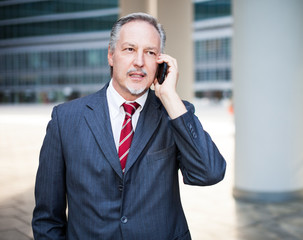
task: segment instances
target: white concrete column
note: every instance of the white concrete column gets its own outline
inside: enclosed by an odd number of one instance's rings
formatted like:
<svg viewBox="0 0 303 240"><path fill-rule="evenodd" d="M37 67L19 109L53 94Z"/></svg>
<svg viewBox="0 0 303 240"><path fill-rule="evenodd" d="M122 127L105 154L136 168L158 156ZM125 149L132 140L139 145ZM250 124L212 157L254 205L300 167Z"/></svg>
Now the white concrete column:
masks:
<svg viewBox="0 0 303 240"><path fill-rule="evenodd" d="M194 64L192 32L193 11L192 10L192 1L176 0L120 0L121 16L134 12L145 12L150 14L157 18L162 25L163 25L167 35L166 48L165 52L177 59L179 71L179 80L177 90L182 99L192 100L194 93L193 84L194 86Z"/></svg>
<svg viewBox="0 0 303 240"><path fill-rule="evenodd" d="M120 15L121 17L129 14L135 12L142 12L149 13L149 8L148 10L149 2L152 0L121 0L119 1L120 11Z"/></svg>
<svg viewBox="0 0 303 240"><path fill-rule="evenodd" d="M194 66L193 43L192 33L193 13L193 5L192 1L184 0L158 0L158 19L163 25L167 34L166 53L172 56L177 59L178 63L179 73L179 80L177 89L181 97L182 98L191 101L194 95L194 91L193 87L194 83Z"/></svg>
<svg viewBox="0 0 303 240"><path fill-rule="evenodd" d="M234 29L233 42L233 70L234 92L235 122L236 126L235 173L234 196L239 199L254 200L279 201L302 197L303 189L303 43L303 16L302 12L303 6L303 0L265 0L261 1L239 0L233 0Z"/></svg>

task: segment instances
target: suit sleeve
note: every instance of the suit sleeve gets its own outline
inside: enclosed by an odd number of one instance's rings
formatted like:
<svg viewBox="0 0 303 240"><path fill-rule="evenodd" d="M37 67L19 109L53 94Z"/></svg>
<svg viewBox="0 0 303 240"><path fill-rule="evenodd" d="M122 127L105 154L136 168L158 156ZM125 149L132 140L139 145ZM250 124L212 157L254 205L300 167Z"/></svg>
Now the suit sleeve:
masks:
<svg viewBox="0 0 303 240"><path fill-rule="evenodd" d="M36 205L33 214L32 226L35 239L65 239L66 221L66 201L65 178L65 167L60 137L60 133L58 125L57 108L55 107L53 111L51 120L48 124L46 135L40 152L39 165L36 178L35 195Z"/></svg>
<svg viewBox="0 0 303 240"><path fill-rule="evenodd" d="M172 120L173 130L176 144L179 150L178 158L181 171L183 176L183 180L185 184L204 186L216 184L224 178L226 167L226 162L208 133L203 128L199 120L194 114L194 105L185 102L186 107L188 111L177 119Z"/></svg>

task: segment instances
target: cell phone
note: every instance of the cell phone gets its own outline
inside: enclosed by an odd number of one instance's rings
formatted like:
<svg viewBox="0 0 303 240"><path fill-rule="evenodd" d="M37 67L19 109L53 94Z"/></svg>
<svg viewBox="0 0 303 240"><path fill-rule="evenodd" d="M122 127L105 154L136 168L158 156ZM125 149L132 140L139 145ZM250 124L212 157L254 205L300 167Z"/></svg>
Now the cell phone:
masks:
<svg viewBox="0 0 303 240"><path fill-rule="evenodd" d="M158 83L161 84L163 83L167 74L167 70L168 66L166 62L164 62L158 65L157 76Z"/></svg>

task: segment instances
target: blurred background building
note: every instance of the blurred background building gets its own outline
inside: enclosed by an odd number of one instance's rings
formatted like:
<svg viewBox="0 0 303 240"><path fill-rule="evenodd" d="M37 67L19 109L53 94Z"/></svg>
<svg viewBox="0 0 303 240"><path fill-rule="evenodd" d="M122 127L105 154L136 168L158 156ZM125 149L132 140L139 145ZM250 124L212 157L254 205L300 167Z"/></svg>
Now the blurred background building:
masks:
<svg viewBox="0 0 303 240"><path fill-rule="evenodd" d="M194 3L194 14L193 33L195 62L195 81L194 88L196 97L203 97L220 99L222 98L231 97L232 86L231 75L231 49L232 29L231 0L218 0L210 1L196 0Z"/></svg>
<svg viewBox="0 0 303 240"><path fill-rule="evenodd" d="M37 102L54 102L67 100L85 95L96 90L110 78L107 61L107 49L110 30L112 25L118 17L119 11L117 0L92 0L88 1L82 0L46 1L28 0L30 1L14 0L12 1L0 1L0 98L1 103Z"/></svg>
<svg viewBox="0 0 303 240"><path fill-rule="evenodd" d="M83 96L100 89L110 79L110 73L107 61L107 50L110 31L113 24L119 16L119 0L66 0L62 1L46 0L5 0L0 2L0 103L37 103L60 102ZM215 99L230 98L232 90L231 71L231 45L232 31L231 0L194 0L192 2L194 11L193 28L193 35L195 59L195 78L194 88L195 96Z"/></svg>

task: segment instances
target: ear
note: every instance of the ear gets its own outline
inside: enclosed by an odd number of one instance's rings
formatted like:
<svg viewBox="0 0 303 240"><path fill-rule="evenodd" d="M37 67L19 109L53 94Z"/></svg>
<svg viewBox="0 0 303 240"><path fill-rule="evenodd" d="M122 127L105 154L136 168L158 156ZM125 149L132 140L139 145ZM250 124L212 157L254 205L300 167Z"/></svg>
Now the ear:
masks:
<svg viewBox="0 0 303 240"><path fill-rule="evenodd" d="M107 56L109 65L112 67L113 65L113 53L110 48L110 45L108 48L108 55Z"/></svg>

